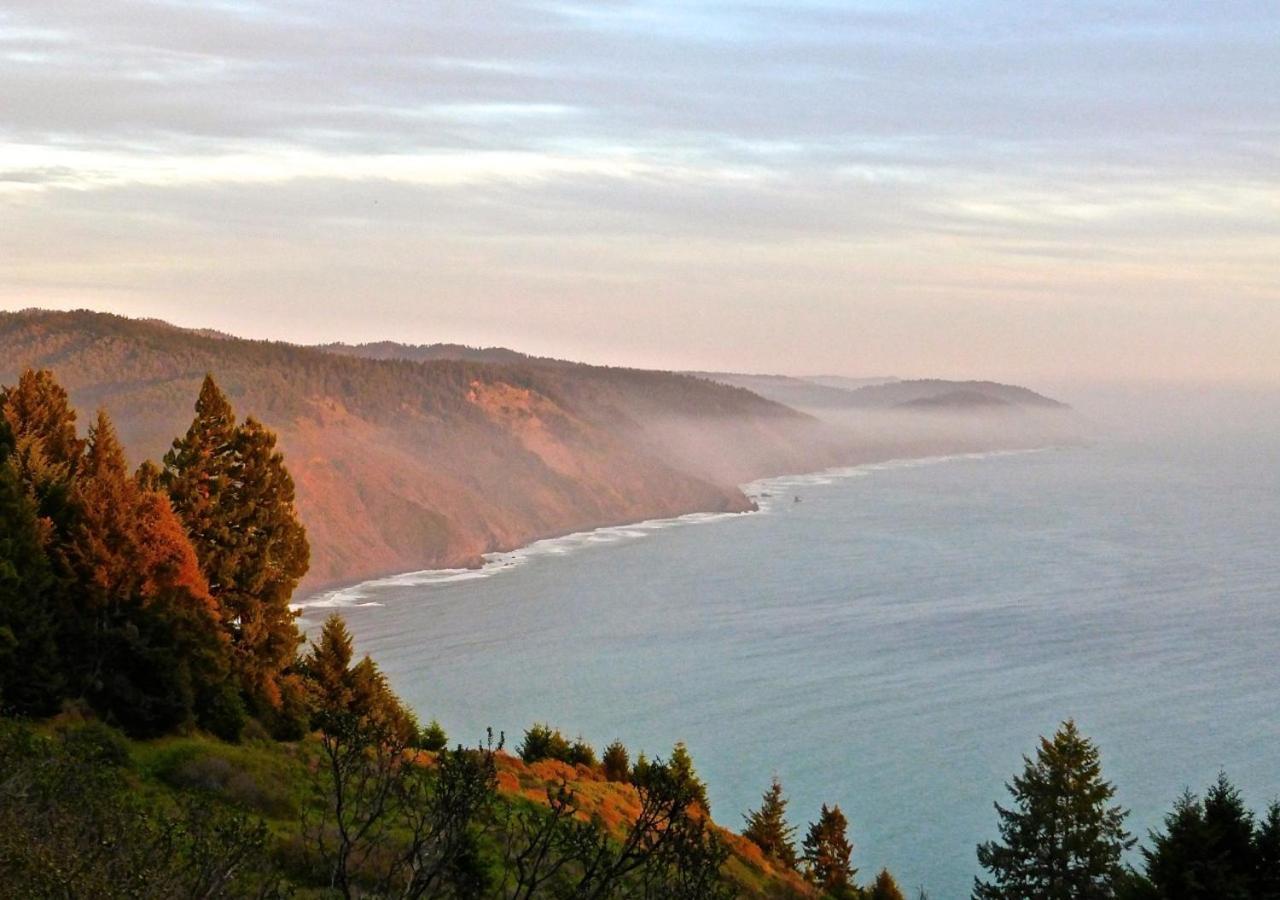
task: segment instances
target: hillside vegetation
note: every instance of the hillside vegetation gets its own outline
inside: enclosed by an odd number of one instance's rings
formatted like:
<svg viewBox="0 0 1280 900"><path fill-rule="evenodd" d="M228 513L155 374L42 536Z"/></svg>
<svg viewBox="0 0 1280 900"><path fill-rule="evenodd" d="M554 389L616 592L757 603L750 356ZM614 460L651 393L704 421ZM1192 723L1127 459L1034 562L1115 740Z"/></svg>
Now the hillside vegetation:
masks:
<svg viewBox="0 0 1280 900"><path fill-rule="evenodd" d="M743 511L751 505L736 485L767 474L815 468L838 461L839 454L812 419L746 391L674 374L576 365L498 364L449 359L421 362L357 357L279 343L241 340L103 314L30 311L0 315L0 380L12 381L25 366L51 368L81 409L109 407L131 462L157 457L190 416L191 401L206 373L213 373L238 410L273 423L292 468L300 513L309 525L313 558L307 588L421 568L475 565L486 552L510 549L540 538L602 526L698 511Z"/></svg>

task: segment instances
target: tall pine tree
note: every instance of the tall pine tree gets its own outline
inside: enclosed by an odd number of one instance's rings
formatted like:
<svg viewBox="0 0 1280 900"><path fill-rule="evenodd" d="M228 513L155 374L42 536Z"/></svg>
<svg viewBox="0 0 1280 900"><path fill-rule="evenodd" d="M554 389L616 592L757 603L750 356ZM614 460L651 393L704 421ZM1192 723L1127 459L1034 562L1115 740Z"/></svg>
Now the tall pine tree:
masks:
<svg viewBox="0 0 1280 900"><path fill-rule="evenodd" d="M763 796L760 809L745 814L746 827L741 834L757 845L765 856L789 868L795 869L797 861L794 839L795 828L786 822L785 814L787 803L780 780L775 776L772 780L770 787Z"/></svg>
<svg viewBox="0 0 1280 900"><path fill-rule="evenodd" d="M288 600L309 566L309 546L294 507L294 484L275 445L275 435L251 418L238 428L231 406L210 375L205 377L196 406L196 415L186 435L174 442L159 476L188 532L212 593L221 608L224 627L233 644L236 675L245 694L260 708L280 706L284 671L294 660L301 641Z"/></svg>
<svg viewBox="0 0 1280 900"><path fill-rule="evenodd" d="M827 894L839 900L859 896L854 881L857 871L851 864L852 846L847 837L848 822L838 805L830 807L823 803L818 821L811 824L802 844L803 858L809 880Z"/></svg>
<svg viewBox="0 0 1280 900"><path fill-rule="evenodd" d="M1050 740L1042 738L1035 762L1024 757L1024 771L1006 786L1015 801L1011 809L996 804L1001 840L980 844L977 853L980 864L993 875L989 883L976 878L973 896L978 900L1101 900L1115 896L1115 888L1124 871L1121 862L1122 853L1134 843L1122 826L1128 812L1112 803L1115 787L1102 779L1099 755L1095 745L1080 734L1073 721L1067 720Z"/></svg>
<svg viewBox="0 0 1280 900"><path fill-rule="evenodd" d="M56 643L55 579L42 545L35 508L12 461L13 443L7 422L0 416L0 711L29 715L43 715L55 712L62 695L63 675Z"/></svg>
<svg viewBox="0 0 1280 900"><path fill-rule="evenodd" d="M63 652L74 677L73 688L105 718L136 734L158 734L211 710L228 673L229 646L218 627L217 607L207 590L192 548L166 497L141 487L127 471L123 452L108 416L100 412L88 438L86 454L78 467L74 495L77 516L64 553L77 587L72 608L65 613L62 631Z"/></svg>

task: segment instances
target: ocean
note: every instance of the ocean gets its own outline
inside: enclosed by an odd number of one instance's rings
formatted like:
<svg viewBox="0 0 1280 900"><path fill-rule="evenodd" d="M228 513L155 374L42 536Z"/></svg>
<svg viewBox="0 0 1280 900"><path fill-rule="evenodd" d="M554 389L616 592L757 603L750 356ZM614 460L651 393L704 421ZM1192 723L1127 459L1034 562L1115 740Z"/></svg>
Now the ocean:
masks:
<svg viewBox="0 0 1280 900"><path fill-rule="evenodd" d="M1185 786L1200 791L1224 769L1258 810L1280 795L1280 403L1272 396L1170 392L1091 397L1096 437L1085 446L888 463L753 483L761 513L690 517L555 539L496 559L484 570L408 574L313 598L303 614L313 624L333 606L424 721L437 718L455 741L476 742L491 725L514 747L529 724L543 720L600 748L616 737L654 757L686 741L719 823L737 828L776 774L787 790L791 822L803 828L826 802L847 813L861 881L887 865L910 894L923 886L934 900L966 897L978 870L973 847L996 832L995 801L1042 735L1070 716L1097 744L1135 835L1145 838Z"/></svg>

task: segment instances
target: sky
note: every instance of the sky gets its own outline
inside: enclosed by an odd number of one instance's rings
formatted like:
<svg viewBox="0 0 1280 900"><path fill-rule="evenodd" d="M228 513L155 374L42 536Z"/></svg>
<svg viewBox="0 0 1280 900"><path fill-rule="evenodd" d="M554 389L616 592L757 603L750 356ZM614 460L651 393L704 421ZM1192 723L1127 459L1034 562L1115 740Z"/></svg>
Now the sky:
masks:
<svg viewBox="0 0 1280 900"><path fill-rule="evenodd" d="M5 0L0 6L0 309L85 307L288 341L455 341L614 364L806 374L984 377L1031 382L1077 378L1280 384L1280 5L1267 2L835 2L831 0L468 0L464 2L287 2L239 0Z"/></svg>

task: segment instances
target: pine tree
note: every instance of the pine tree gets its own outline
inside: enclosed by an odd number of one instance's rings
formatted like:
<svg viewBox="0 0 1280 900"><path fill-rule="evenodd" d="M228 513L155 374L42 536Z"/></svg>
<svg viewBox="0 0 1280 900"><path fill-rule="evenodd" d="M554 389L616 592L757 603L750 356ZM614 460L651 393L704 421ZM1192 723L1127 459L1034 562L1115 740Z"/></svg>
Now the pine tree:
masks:
<svg viewBox="0 0 1280 900"><path fill-rule="evenodd" d="M294 484L276 447L276 436L251 418L237 428L232 408L211 377L206 375L196 406L196 416L186 435L174 442L157 479L165 486L197 552L201 568L222 612L223 624L233 644L236 673L244 692L260 707L278 708L282 701L282 677L295 658L301 639L288 601L309 565L309 545L294 507Z"/></svg>
<svg viewBox="0 0 1280 900"><path fill-rule="evenodd" d="M1113 786L1102 779L1099 755L1095 745L1079 733L1073 721L1067 720L1050 740L1042 738L1035 762L1024 757L1025 771L1006 786L1015 802L1009 810L996 803L1001 841L980 844L977 853L980 864L992 873L992 882L975 879L974 897L978 900L1088 900L1112 897L1123 872L1121 854L1134 843L1122 827L1127 811L1110 803L1115 793Z"/></svg>
<svg viewBox="0 0 1280 900"><path fill-rule="evenodd" d="M780 780L775 776L772 780L770 788L763 794L760 810L748 812L744 817L747 825L742 834L757 845L766 856L787 867L795 869L797 861L794 839L795 828L787 824L785 817L787 800L784 796Z"/></svg>
<svg viewBox="0 0 1280 900"><path fill-rule="evenodd" d="M42 543L51 551L56 539L64 538L75 513L72 501L72 482L84 451L84 442L77 436L75 412L70 405L67 393L48 371L26 369L17 384L0 391L0 408L12 438L12 462L29 495L36 504Z"/></svg>
<svg viewBox="0 0 1280 900"><path fill-rule="evenodd" d="M616 739L607 746L602 757L603 768L606 779L611 782L628 782L630 778L630 764L628 751L621 741Z"/></svg>
<svg viewBox="0 0 1280 900"><path fill-rule="evenodd" d="M858 896L854 881L857 870L851 864L852 846L847 837L848 822L838 805L830 807L823 803L818 821L811 824L802 844L802 854L808 879L820 889L836 898L850 898Z"/></svg>
<svg viewBox="0 0 1280 900"><path fill-rule="evenodd" d="M336 613L326 619L319 638L301 662L315 724L325 733L350 741L357 735L362 742L395 741L405 746L416 745L419 734L417 723L390 689L383 674L368 655L353 665L354 643L343 619Z"/></svg>
<svg viewBox="0 0 1280 900"><path fill-rule="evenodd" d="M89 436L85 455L78 467L73 491L77 516L65 549L65 558L77 586L72 607L63 614L63 651L74 677L74 688L107 719L136 734L158 734L211 709L228 671L229 648L218 627L216 608L197 565L194 552L166 497L141 488L127 470L122 449L107 415L100 412Z"/></svg>
<svg viewBox="0 0 1280 900"><path fill-rule="evenodd" d="M683 741L678 741L674 746L670 757L666 765L673 776L679 781L685 784L692 790L695 800L706 813L710 812L705 785L697 775L694 768L692 759Z"/></svg>
<svg viewBox="0 0 1280 900"><path fill-rule="evenodd" d="M1147 895L1165 900L1210 900L1252 900L1257 894L1255 886L1259 880L1261 848L1257 836L1265 830L1265 820L1255 835L1252 813L1244 805L1238 792L1223 773L1200 800L1189 791L1183 793L1165 819L1163 833L1152 833L1152 847L1143 849Z"/></svg>
<svg viewBox="0 0 1280 900"><path fill-rule="evenodd" d="M905 900L905 897L896 881L887 869L882 869L877 875L873 883L866 893L867 900Z"/></svg>
<svg viewBox="0 0 1280 900"><path fill-rule="evenodd" d="M13 446L7 422L0 416L0 710L26 715L44 715L54 712L62 695L63 675L56 643L55 580L41 542L35 507L10 459Z"/></svg>
<svg viewBox="0 0 1280 900"><path fill-rule="evenodd" d="M1259 823L1255 836L1254 849L1256 867L1253 888L1255 900L1280 900L1280 801L1271 804L1266 814Z"/></svg>

